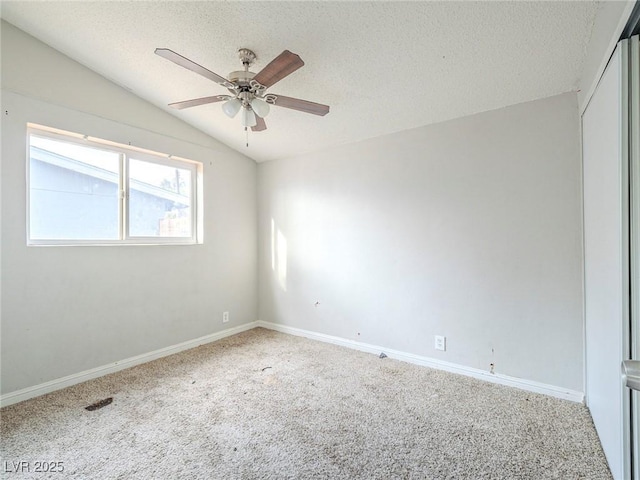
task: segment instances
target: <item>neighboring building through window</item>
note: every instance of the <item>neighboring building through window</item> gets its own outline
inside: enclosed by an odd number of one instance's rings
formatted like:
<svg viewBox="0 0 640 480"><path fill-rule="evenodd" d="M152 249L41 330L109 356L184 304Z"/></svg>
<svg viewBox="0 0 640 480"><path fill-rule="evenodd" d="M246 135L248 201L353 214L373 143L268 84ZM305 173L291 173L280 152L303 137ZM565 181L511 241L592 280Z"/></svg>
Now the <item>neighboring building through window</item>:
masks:
<svg viewBox="0 0 640 480"><path fill-rule="evenodd" d="M40 244L179 243L196 243L197 178L199 163L74 134L29 126L28 197L28 244Z"/></svg>

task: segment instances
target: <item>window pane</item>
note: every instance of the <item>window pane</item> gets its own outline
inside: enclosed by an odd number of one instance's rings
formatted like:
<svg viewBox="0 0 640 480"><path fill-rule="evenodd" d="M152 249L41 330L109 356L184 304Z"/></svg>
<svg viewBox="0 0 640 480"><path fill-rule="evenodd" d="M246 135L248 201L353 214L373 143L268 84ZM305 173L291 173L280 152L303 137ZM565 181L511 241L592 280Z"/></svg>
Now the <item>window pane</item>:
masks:
<svg viewBox="0 0 640 480"><path fill-rule="evenodd" d="M131 159L129 163L129 236L134 237L192 237L191 215L191 196L192 174L191 170L172 166L162 165L141 160Z"/></svg>
<svg viewBox="0 0 640 480"><path fill-rule="evenodd" d="M29 180L30 208L30 239L75 240L103 240L119 238L119 154L53 139L30 135L30 176Z"/></svg>

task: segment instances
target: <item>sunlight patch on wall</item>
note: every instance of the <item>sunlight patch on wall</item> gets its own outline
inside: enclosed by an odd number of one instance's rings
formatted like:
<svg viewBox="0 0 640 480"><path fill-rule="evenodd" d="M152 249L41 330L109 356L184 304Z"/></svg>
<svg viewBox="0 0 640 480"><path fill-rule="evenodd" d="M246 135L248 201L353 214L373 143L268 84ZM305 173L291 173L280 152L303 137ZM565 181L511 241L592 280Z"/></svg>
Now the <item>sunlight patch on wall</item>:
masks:
<svg viewBox="0 0 640 480"><path fill-rule="evenodd" d="M283 234L276 226L275 220L272 217L271 222L271 267L277 276L278 282L283 291L287 292L287 239Z"/></svg>
<svg viewBox="0 0 640 480"><path fill-rule="evenodd" d="M285 237L280 230L278 230L277 241L277 260L278 280L280 285L282 289L286 292L287 288L287 241Z"/></svg>
<svg viewBox="0 0 640 480"><path fill-rule="evenodd" d="M276 263L276 247L275 226L275 221L272 217L271 222L271 266L273 271L275 271Z"/></svg>

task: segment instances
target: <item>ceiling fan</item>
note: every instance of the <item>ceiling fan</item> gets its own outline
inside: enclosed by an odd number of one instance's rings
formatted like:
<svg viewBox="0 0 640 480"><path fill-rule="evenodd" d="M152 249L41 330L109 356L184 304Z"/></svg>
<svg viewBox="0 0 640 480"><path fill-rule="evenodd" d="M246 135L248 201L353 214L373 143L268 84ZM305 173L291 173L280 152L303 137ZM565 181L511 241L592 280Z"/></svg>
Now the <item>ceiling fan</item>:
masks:
<svg viewBox="0 0 640 480"><path fill-rule="evenodd" d="M209 79L228 89L231 95L217 95L193 99L169 104L172 108L181 109L212 103L223 102L222 109L227 116L233 118L241 111L241 122L246 130L249 126L254 133L267 129L264 117L269 113L270 105L292 109L321 116L326 115L329 111L329 106L272 93L266 93L267 89L305 64L298 55L286 50L276 57L257 74L250 72L249 68L256 58L253 51L243 48L237 52L245 70L231 72L227 79L209 70L181 55L169 49L163 48L156 48L155 53L160 56Z"/></svg>

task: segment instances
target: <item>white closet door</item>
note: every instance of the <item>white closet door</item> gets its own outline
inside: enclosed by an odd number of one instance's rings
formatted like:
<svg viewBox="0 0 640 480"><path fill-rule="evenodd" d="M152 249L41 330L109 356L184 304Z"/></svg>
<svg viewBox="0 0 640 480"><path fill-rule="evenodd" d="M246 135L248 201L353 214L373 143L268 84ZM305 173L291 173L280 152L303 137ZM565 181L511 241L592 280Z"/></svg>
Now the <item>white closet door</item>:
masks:
<svg viewBox="0 0 640 480"><path fill-rule="evenodd" d="M636 35L629 40L629 132L630 194L630 201L631 214L630 218L631 242L630 256L631 254L631 359L640 361L640 37ZM640 392L633 390L631 400L632 432L632 448L633 480L640 480Z"/></svg>
<svg viewBox="0 0 640 480"><path fill-rule="evenodd" d="M630 417L629 392L622 384L620 376L621 362L629 356L629 332L628 153L626 134L627 108L622 99L626 97L627 80L626 61L628 46L625 42L619 44L582 118L583 134L584 251L585 257L586 394L588 405L613 475L616 480L630 479Z"/></svg>

